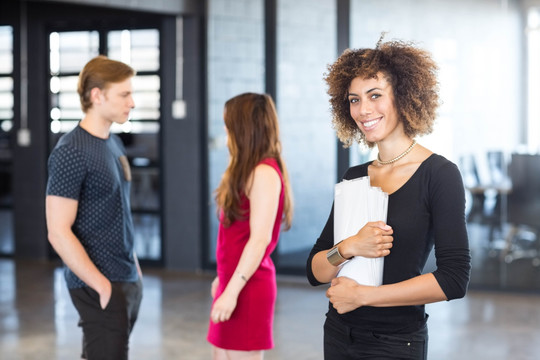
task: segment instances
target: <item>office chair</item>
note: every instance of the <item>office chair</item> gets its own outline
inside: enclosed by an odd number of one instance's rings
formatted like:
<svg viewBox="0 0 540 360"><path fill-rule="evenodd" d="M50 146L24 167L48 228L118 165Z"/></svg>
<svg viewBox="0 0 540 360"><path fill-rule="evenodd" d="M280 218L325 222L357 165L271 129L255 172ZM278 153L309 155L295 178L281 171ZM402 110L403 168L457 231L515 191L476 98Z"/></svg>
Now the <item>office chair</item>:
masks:
<svg viewBox="0 0 540 360"><path fill-rule="evenodd" d="M507 264L519 259L532 259L532 266L540 266L539 233L540 235L540 155L522 154L512 154L511 160L508 173L512 182L512 190L508 195L508 213L507 218L510 225L510 230L506 238L506 246L501 256Z"/></svg>

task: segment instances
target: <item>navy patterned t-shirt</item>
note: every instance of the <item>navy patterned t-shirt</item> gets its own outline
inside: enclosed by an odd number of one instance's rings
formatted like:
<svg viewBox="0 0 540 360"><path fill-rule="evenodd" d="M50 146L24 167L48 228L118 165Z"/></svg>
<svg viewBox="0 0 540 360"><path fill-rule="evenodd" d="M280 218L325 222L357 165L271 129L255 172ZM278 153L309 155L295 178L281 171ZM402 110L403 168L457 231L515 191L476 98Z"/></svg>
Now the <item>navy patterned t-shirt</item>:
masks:
<svg viewBox="0 0 540 360"><path fill-rule="evenodd" d="M74 130L62 136L50 155L48 162L49 176L47 187L47 194L74 199L78 201L77 215L72 229L95 265L110 281L133 282L138 280L138 273L134 258L134 238L129 196L130 192L131 176L124 147L119 137L113 134L107 139L102 139L92 135L78 125ZM65 275L68 288L78 288L88 286L66 267Z"/></svg>

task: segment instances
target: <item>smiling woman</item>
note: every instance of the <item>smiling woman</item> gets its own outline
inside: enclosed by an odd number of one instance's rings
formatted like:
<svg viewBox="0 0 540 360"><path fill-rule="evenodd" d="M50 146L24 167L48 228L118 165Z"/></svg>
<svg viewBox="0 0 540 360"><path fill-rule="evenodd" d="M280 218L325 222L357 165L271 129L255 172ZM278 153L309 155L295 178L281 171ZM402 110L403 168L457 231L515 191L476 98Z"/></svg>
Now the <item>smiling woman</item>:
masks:
<svg viewBox="0 0 540 360"><path fill-rule="evenodd" d="M326 294L330 301L330 307L324 327L324 358L335 359L384 358L389 359L427 359L427 319L425 304L464 297L469 280L470 260L468 241L464 217L465 201L464 190L459 171L453 163L416 142L415 136L431 132L438 104L437 67L427 52L407 43L395 41L376 45L375 49L346 50L330 67L326 78L335 127L339 138L347 147L355 141L379 149L377 160L349 168L343 179L350 180L368 176L372 186L380 188L389 195L387 223L380 221L367 222L356 234L345 238L334 238L334 213L332 209L325 227L312 249L307 262L307 272L310 283L316 285L332 282ZM344 261L355 257L384 258L383 285L376 287L362 284L339 274ZM424 273L424 266L433 246L437 260L437 269L430 273ZM342 261L337 263L330 258L333 253L340 254ZM359 198L355 201L365 203L367 199Z"/></svg>

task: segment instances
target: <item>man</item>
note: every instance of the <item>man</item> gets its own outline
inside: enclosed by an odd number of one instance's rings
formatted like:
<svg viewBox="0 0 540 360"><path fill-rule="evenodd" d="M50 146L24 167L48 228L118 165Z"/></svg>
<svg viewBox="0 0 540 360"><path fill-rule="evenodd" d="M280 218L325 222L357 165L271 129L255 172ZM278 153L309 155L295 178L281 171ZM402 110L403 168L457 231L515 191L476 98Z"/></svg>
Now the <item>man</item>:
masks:
<svg viewBox="0 0 540 360"><path fill-rule="evenodd" d="M127 121L130 111L134 107L131 80L136 73L129 65L99 55L88 62L79 75L78 91L84 116L76 128L61 138L49 157L49 177L47 186L46 209L48 236L50 242L65 264L65 277L72 301L80 316L79 326L83 329L82 359L128 359L128 348L129 336L137 317L142 296L142 275L133 247L134 238L129 196L131 175L123 144L118 136L110 133L110 128L113 123L123 124Z"/></svg>

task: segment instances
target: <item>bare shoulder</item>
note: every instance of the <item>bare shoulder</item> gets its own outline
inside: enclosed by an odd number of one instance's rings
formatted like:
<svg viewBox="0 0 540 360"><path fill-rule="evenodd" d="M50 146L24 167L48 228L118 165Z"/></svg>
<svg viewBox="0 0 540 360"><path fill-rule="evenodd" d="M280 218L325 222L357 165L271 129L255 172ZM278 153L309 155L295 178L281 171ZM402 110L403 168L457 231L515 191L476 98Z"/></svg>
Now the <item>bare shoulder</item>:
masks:
<svg viewBox="0 0 540 360"><path fill-rule="evenodd" d="M280 178L278 173L275 168L267 164L258 164L255 168L253 172L253 182L262 182L268 185L280 183Z"/></svg>
<svg viewBox="0 0 540 360"><path fill-rule="evenodd" d="M265 164L258 164L253 171L250 183L246 192L249 196L254 191L269 191L273 189L280 189L281 183L279 175L275 168L269 165Z"/></svg>
<svg viewBox="0 0 540 360"><path fill-rule="evenodd" d="M275 168L270 165L264 163L260 163L255 167L254 171L254 175L261 175L265 176L268 175L270 176L274 175L279 176Z"/></svg>
<svg viewBox="0 0 540 360"><path fill-rule="evenodd" d="M433 154L433 151L419 144L417 145L418 151L415 155L414 160L420 164L427 159Z"/></svg>

